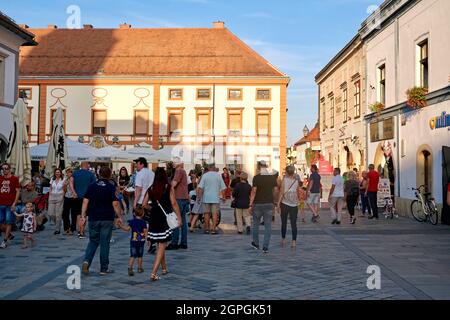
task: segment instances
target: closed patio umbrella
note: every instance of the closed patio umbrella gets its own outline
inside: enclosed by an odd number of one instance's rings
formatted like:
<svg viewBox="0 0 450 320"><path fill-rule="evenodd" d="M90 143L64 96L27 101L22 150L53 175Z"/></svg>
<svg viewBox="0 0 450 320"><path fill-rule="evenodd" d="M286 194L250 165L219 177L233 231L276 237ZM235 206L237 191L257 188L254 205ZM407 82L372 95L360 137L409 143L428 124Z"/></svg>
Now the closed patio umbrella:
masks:
<svg viewBox="0 0 450 320"><path fill-rule="evenodd" d="M53 123L52 136L49 144L46 161L45 171L46 177L51 177L55 169L58 168L63 169L69 164L68 159L68 155L66 141L64 131L64 118L62 108L58 107L55 113L54 112Z"/></svg>
<svg viewBox="0 0 450 320"><path fill-rule="evenodd" d="M18 177L22 187L31 182L31 163L28 139L28 134L26 126L27 120L29 113L26 104L22 98L19 98L16 103L12 111L13 125L9 140L9 146L7 156L8 161L11 165L12 172Z"/></svg>

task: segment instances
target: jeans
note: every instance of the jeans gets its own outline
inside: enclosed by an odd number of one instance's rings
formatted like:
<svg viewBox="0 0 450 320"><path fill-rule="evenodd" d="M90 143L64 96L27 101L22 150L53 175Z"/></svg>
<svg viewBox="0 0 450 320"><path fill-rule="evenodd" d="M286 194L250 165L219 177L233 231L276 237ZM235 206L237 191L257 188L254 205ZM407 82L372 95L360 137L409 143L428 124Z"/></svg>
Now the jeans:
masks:
<svg viewBox="0 0 450 320"><path fill-rule="evenodd" d="M285 239L287 230L287 221L289 215L291 225L292 233L292 240L296 242L297 236L297 224L298 206L292 207L282 203L281 206L281 215L282 225L281 229L282 239Z"/></svg>
<svg viewBox="0 0 450 320"><path fill-rule="evenodd" d="M369 208L369 214L371 210L371 212L373 217L378 218L378 213L377 196L377 192L368 192Z"/></svg>
<svg viewBox="0 0 450 320"><path fill-rule="evenodd" d="M5 206L1 205L0 208L0 224L3 224L12 225L16 223L16 217L12 211L11 208L11 206Z"/></svg>
<svg viewBox="0 0 450 320"><path fill-rule="evenodd" d="M109 264L109 258L110 242L112 234L113 221L91 221L88 223L89 235L89 243L86 249L84 261L90 266L95 255L97 249L100 244L100 258L101 272L107 271Z"/></svg>
<svg viewBox="0 0 450 320"><path fill-rule="evenodd" d="M264 237L263 248L268 249L271 235L271 225L272 219L273 203L268 203L266 204L254 204L253 213L253 242L257 245L259 245L259 229L262 216L263 218L265 231L264 232Z"/></svg>
<svg viewBox="0 0 450 320"><path fill-rule="evenodd" d="M174 245L178 245L178 241L180 236L180 230L181 228L181 245L187 245L187 237L188 227L186 219L186 215L189 211L189 200L185 199L177 199L177 203L180 209L180 211L183 227L174 229L173 232L171 244Z"/></svg>
<svg viewBox="0 0 450 320"><path fill-rule="evenodd" d="M355 212L355 208L358 198L357 194L352 196L348 195L346 199L347 207L348 212L351 217L353 217Z"/></svg>
<svg viewBox="0 0 450 320"><path fill-rule="evenodd" d="M365 193L361 193L361 198L362 210L362 214L366 214L364 213L369 212L370 214L370 209L369 205L368 196L365 196Z"/></svg>

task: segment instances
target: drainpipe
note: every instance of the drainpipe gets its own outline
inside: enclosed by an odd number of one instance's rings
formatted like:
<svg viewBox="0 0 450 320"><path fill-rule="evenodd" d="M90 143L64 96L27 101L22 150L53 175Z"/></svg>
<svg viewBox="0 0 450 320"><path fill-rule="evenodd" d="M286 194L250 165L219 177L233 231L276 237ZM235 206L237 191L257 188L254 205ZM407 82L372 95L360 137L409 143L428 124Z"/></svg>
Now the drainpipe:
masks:
<svg viewBox="0 0 450 320"><path fill-rule="evenodd" d="M216 162L215 155L216 155L215 148L216 148L215 143L216 139L215 134L215 82L213 85L213 104L212 121L212 125L213 143L213 161Z"/></svg>
<svg viewBox="0 0 450 320"><path fill-rule="evenodd" d="M396 18L395 23L395 100L395 104L399 104L399 52L400 39L399 30L399 18ZM400 185L401 187L400 180L400 165L401 161L400 154L400 119L401 115L397 115L395 123L396 123L396 133L397 147L396 145L397 153L397 167L396 165L397 170L396 174L397 194L400 198Z"/></svg>

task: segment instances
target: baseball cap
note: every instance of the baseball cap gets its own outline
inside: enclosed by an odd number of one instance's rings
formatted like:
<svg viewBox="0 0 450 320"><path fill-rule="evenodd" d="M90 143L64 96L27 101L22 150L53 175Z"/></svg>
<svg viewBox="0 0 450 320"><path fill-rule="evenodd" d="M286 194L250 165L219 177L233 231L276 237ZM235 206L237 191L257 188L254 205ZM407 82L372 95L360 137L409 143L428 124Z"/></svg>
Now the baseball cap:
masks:
<svg viewBox="0 0 450 320"><path fill-rule="evenodd" d="M142 157L140 157L138 158L134 160L132 160L136 163L143 163L141 164L146 165L148 164L146 158Z"/></svg>

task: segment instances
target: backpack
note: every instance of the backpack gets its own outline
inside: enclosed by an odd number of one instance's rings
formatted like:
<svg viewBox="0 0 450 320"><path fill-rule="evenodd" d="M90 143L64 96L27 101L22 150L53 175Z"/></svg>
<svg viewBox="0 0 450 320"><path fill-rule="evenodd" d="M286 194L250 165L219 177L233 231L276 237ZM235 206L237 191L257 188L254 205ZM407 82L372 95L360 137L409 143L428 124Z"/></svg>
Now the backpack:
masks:
<svg viewBox="0 0 450 320"><path fill-rule="evenodd" d="M360 192L359 185L360 184L352 184L350 189L349 194L351 196L358 196Z"/></svg>

